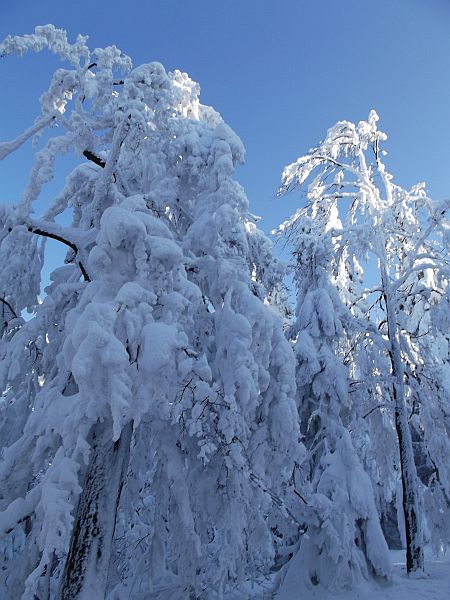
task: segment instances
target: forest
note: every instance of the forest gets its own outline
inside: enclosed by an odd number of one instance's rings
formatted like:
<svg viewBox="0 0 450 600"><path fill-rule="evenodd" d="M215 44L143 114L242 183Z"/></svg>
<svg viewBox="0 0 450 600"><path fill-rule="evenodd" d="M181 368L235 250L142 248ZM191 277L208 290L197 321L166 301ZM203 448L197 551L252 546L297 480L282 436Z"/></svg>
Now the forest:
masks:
<svg viewBox="0 0 450 600"><path fill-rule="evenodd" d="M428 556L443 556L450 542L450 201L433 201L422 182L406 190L395 182L384 161L387 142L375 110L357 124L342 119L323 132L323 139L284 168L278 193L295 196L298 209L269 236L263 232L235 172L245 155L242 141L213 108L200 103L200 88L186 73L151 62L137 66L115 46L91 49L85 35L70 43L65 31L47 24L26 35L7 37L0 45L1 60L31 52L55 53L62 61L40 99L41 114L14 139L0 142L0 160L13 161L16 149L32 143L35 163L25 175L21 201L0 204L0 596L4 600L213 600L349 598L353 590L382 590L394 585L392 551L402 552L410 582L426 573ZM40 214L35 204L55 174L56 160L70 152L77 154L78 166L64 174L64 184ZM48 240L59 243L62 259L46 283L43 274Z"/></svg>

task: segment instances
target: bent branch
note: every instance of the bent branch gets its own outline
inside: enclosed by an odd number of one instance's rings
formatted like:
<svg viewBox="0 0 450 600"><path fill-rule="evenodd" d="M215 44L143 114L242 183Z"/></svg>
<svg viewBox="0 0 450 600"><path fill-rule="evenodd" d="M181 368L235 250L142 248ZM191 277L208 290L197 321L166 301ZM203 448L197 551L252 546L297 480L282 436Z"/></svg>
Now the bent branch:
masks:
<svg viewBox="0 0 450 600"><path fill-rule="evenodd" d="M72 242L55 233L51 233L43 230L39 228L28 226L28 231L35 234L48 238L53 239L62 243L71 248L77 257L79 251L77 246ZM84 266L81 261L76 261L79 267L85 281L90 282L91 280Z"/></svg>
<svg viewBox="0 0 450 600"><path fill-rule="evenodd" d="M46 115L40 119L32 126L23 132L23 133L13 140L6 142L0 143L0 161L10 154L16 150L22 145L30 138L46 126L55 119L55 115L50 116Z"/></svg>

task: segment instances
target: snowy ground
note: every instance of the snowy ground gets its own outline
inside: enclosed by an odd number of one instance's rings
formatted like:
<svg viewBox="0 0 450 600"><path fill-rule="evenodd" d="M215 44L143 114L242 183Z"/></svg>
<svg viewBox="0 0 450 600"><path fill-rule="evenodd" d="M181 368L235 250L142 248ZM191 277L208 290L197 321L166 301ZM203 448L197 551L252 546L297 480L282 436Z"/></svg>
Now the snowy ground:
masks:
<svg viewBox="0 0 450 600"><path fill-rule="evenodd" d="M392 559L394 566L394 578L392 583L383 587L370 585L339 594L329 594L315 588L307 590L298 582L294 576L286 578L279 593L275 596L276 600L423 600L450 600L450 554L437 558L433 557L430 553L426 552L426 565L425 574L418 576L410 577L406 575L404 552L400 551L391 551Z"/></svg>

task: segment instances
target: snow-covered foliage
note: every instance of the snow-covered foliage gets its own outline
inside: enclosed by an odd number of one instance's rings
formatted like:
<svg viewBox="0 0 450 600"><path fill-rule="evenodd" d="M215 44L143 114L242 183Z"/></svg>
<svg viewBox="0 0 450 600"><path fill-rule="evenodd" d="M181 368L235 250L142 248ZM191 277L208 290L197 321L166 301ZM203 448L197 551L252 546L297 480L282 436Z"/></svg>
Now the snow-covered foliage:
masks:
<svg viewBox="0 0 450 600"><path fill-rule="evenodd" d="M282 191L306 187L306 201L280 229L292 244L297 301L294 311L285 290L284 269L250 211L245 193L234 177L235 167L245 158L242 143L217 112L199 102L200 87L180 71L168 72L157 62L136 66L114 46L90 50L83 35L70 44L64 31L47 24L29 35L8 37L0 45L0 57L49 50L63 61L41 98L41 114L27 130L0 146L1 161L31 139L36 149L33 166L19 203L0 206L0 597L34 600L248 599L266 586L286 600L294 586L299 594L333 594L391 578L387 542L404 539L408 572L422 567L424 542L441 551L450 542L450 381L449 202L431 202L422 183L407 191L394 184L381 159L385 135L378 130L376 112L356 125L343 120L329 130L324 141L284 170ZM35 210L43 188L53 178L56 157L73 152L78 163L40 216ZM54 270L44 291L41 279L47 238L58 242L66 251L65 262Z"/></svg>
<svg viewBox="0 0 450 600"><path fill-rule="evenodd" d="M303 585L309 587L318 585L339 592L374 576L389 578L390 566L386 543L381 530L370 478L364 471L346 428L353 407L348 387L349 372L340 355L340 348L346 344L352 332L352 315L340 298L334 283L334 272L337 266L335 256L339 255L332 232L341 228L336 201L324 202L320 194L309 193L307 205L280 229L291 237L293 248L297 302L296 319L289 332L297 360L296 378L302 439L307 451L306 460L299 467L299 480L305 482L304 487L309 487L306 520L309 529L302 539L296 556L289 566L287 581L291 578L289 572L303 573Z"/></svg>
<svg viewBox="0 0 450 600"><path fill-rule="evenodd" d="M7 38L0 46L0 55L49 49L70 65L57 70L47 91L41 96L42 116L17 139L0 145L2 159L45 128L47 132L19 205L2 207L0 218L0 285L4 317L0 351L2 463L0 501L1 554L0 596L14 598L133 598L216 598L268 573L282 540L273 534L289 517L282 503L275 506L272 499L283 497L293 465L301 453L295 397L295 359L272 301L282 291L282 269L272 256L270 244L254 224L243 188L233 179L234 167L245 156L241 142L214 110L199 103L199 86L178 70L168 74L158 62L135 67L115 46L90 52L85 36L70 45L63 31L44 25L31 35ZM71 149L83 160L67 177L63 188L41 217L33 216L33 203L52 176L55 157ZM67 247L66 264L55 270L41 304L39 299L44 240L53 237ZM26 322L19 316L25 308L33 313ZM60 214L67 224L61 226L54 221Z"/></svg>
<svg viewBox="0 0 450 600"><path fill-rule="evenodd" d="M448 203L434 203L427 197L423 183L407 191L394 184L381 159L383 153L380 146L387 136L377 129L378 116L372 110L368 119L356 125L343 120L331 128L323 142L284 170L282 191L303 187L308 181L306 205L282 226L296 247L310 243L321 250L318 240L327 238L328 258L309 260L315 270L322 264L328 265L329 282L352 316L347 340L333 348L333 358L339 357L349 370L350 379L347 386L354 403L346 425L352 430L353 441L373 482L376 502L381 515L396 505L401 529L406 538L408 572L422 567L425 530L437 546L448 543L448 449L448 426L449 396L444 377L448 362L448 274ZM310 285L300 276L299 301L303 302L310 292ZM297 272L304 273L308 263L297 250ZM333 304L329 300L327 309L321 309L332 327ZM302 342L299 334L297 344L310 355L310 343ZM319 336L322 344L326 338L323 331ZM318 233L318 222L324 223Z"/></svg>

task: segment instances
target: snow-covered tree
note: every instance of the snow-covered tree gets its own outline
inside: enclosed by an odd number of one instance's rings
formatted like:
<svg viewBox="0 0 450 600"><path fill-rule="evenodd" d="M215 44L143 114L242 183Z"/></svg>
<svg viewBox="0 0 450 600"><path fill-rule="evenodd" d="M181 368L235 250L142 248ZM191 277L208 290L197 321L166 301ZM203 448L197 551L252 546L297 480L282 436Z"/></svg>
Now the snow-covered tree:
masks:
<svg viewBox="0 0 450 600"><path fill-rule="evenodd" d="M422 183L407 191L394 184L382 161L380 145L387 137L377 129L378 116L372 111L368 120L355 125L346 121L339 122L329 130L324 141L285 169L283 176L283 190L302 186L309 180L308 195L309 203L317 202L323 212L335 210L341 219L330 225L329 234L333 240L333 285L353 315L356 332L353 342L342 350L354 378L352 391L373 403L371 408L365 407L360 415L378 421L369 436L369 444L380 449L372 457L372 465L378 473L373 482L383 484L390 495L392 491L392 471L387 479L382 473L399 463L407 554L407 572L423 567L423 539L422 488L416 469L417 452L413 446L413 435L422 440L422 453L430 454L432 437L440 448L435 454L441 454L448 443L447 431L440 426L434 426L430 413L448 415L448 390L441 387L440 397L431 391L425 370L438 367L431 351L433 327L425 329L420 324L432 305L437 303L446 308L439 298L445 296L448 277L448 222L446 218L448 203L433 203L426 194ZM392 448L391 437L386 445L382 419L396 434L399 460L386 456L386 449ZM446 481L445 468L441 477L436 466L434 482ZM432 277L439 283L433 287L419 281ZM295 227L302 211L291 219L291 227Z"/></svg>
<svg viewBox="0 0 450 600"><path fill-rule="evenodd" d="M6 38L0 46L0 55L50 49L69 65L56 71L49 88L41 97L42 116L15 140L0 144L0 159L4 159L29 139L44 134L21 202L0 208L0 287L3 321L0 354L2 462L0 466L1 594L6 597L51 599L96 598L215 598L229 592L236 598L240 584L267 574L280 542L274 531L289 517L282 503L275 507L273 498L282 497L299 452L293 352L284 336L280 319L269 303L281 287L282 270L271 255L270 243L255 229L243 189L233 180L234 166L244 158L241 142L213 109L200 105L198 85L178 70L168 74L158 62L132 67L131 60L114 46L90 51L84 36L69 44L64 31L43 25L30 35ZM53 177L55 157L71 150L84 161L67 176L63 189L38 218L33 214L34 204L45 184ZM45 241L51 237L67 249L65 264L54 271L43 299L39 300ZM23 310L31 311L31 318L22 319Z"/></svg>
<svg viewBox="0 0 450 600"><path fill-rule="evenodd" d="M349 373L340 356L340 348L347 343L352 327L353 316L340 298L333 280L333 274L337 265L333 231L341 228L336 201L326 203L313 187L308 193L306 206L299 210L279 228L292 243L294 258L294 277L297 293L296 319L289 332L296 354L296 374L298 401L302 440L306 448L306 458L293 477L293 483L304 482L302 487L308 490L305 512L307 532L302 538L298 552L290 565L285 585L291 590L293 578L300 578L298 585L319 585L335 593L375 576L388 578L391 570L386 544L380 525L370 478L365 472L354 448L347 426L352 405L348 387Z"/></svg>

